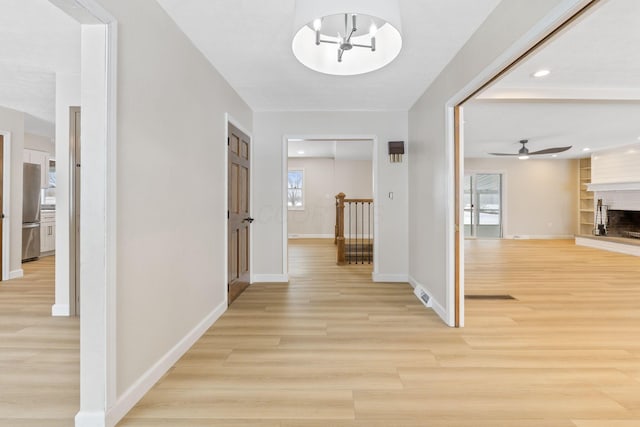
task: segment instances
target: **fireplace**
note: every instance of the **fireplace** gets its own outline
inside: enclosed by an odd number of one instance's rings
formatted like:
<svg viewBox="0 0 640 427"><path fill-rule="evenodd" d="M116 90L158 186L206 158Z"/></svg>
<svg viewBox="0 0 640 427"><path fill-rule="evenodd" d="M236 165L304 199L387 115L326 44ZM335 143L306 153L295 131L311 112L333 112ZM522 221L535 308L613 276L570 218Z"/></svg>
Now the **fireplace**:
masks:
<svg viewBox="0 0 640 427"><path fill-rule="evenodd" d="M608 219L607 233L609 236L618 237L633 238L640 239L640 211L624 210L613 210L609 209L607 213Z"/></svg>

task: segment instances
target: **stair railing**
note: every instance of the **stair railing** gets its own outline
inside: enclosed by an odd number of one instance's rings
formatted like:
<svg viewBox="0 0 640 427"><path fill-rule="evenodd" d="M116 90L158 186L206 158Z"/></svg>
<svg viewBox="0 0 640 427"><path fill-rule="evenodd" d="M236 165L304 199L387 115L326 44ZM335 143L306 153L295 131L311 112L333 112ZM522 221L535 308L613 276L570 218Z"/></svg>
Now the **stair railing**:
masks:
<svg viewBox="0 0 640 427"><path fill-rule="evenodd" d="M337 247L337 265L354 264L371 264L373 261L373 199L347 199L345 193L340 193L335 196L336 200L336 211L335 234L334 243Z"/></svg>

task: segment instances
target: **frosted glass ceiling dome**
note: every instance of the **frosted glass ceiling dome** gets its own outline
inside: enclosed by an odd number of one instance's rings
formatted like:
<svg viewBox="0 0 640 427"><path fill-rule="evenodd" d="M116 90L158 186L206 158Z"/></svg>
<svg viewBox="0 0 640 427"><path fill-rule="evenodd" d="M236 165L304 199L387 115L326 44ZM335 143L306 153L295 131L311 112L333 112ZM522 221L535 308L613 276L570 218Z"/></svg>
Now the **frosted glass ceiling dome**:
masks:
<svg viewBox="0 0 640 427"><path fill-rule="evenodd" d="M399 55L402 45L400 14L397 1L393 0L297 0L294 24L295 33L292 44L293 53L300 62L309 68L322 73L336 75L354 75L367 73L381 68L393 61Z"/></svg>

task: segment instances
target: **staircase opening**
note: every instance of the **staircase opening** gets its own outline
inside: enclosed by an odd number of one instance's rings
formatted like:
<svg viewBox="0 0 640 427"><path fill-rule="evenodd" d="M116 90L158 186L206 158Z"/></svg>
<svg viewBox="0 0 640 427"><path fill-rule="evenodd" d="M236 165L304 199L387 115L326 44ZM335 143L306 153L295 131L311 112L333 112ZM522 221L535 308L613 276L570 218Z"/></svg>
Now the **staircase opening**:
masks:
<svg viewBox="0 0 640 427"><path fill-rule="evenodd" d="M373 155L374 141L370 138L329 138L287 138L287 174L286 185L287 223L287 240L298 239L326 239L335 245L335 257L337 265L365 264L373 266L374 256L374 227L375 223Z"/></svg>

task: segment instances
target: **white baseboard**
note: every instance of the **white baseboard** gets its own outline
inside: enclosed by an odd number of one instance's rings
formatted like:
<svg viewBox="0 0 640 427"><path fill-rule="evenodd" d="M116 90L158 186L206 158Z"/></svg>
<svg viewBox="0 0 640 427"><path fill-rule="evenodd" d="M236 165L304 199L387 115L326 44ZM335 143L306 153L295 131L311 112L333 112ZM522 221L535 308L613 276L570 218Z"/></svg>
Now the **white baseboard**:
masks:
<svg viewBox="0 0 640 427"><path fill-rule="evenodd" d="M557 240L572 239L576 236L572 235L523 235L507 235L503 238L508 239L531 240Z"/></svg>
<svg viewBox="0 0 640 427"><path fill-rule="evenodd" d="M288 234L288 238L291 239L309 239L313 238L328 239L334 239L336 235L332 234Z"/></svg>
<svg viewBox="0 0 640 427"><path fill-rule="evenodd" d="M54 304L52 307L52 312L51 312L53 317L66 317L70 316L70 308L69 304Z"/></svg>
<svg viewBox="0 0 640 427"><path fill-rule="evenodd" d="M106 417L104 412L84 412L80 411L75 417L75 427L106 427Z"/></svg>
<svg viewBox="0 0 640 427"><path fill-rule="evenodd" d="M640 246L632 245L627 245L623 243L586 238L576 237L575 240L575 244L581 246L589 247L597 249L626 254L636 256L640 256Z"/></svg>
<svg viewBox="0 0 640 427"><path fill-rule="evenodd" d="M408 276L403 274L390 274L372 273L372 282L384 282L403 283L407 283L409 280Z"/></svg>
<svg viewBox="0 0 640 427"><path fill-rule="evenodd" d="M109 408L106 417L108 426L115 426L156 383L189 349L215 322L227 310L227 304L224 302L219 305L157 362L149 369L127 390L122 394L111 408Z"/></svg>
<svg viewBox="0 0 640 427"><path fill-rule="evenodd" d="M18 269L16 270L10 271L9 276L9 280L13 279L20 278L24 277L24 270L22 269Z"/></svg>
<svg viewBox="0 0 640 427"><path fill-rule="evenodd" d="M448 317L447 312L443 306L437 301L425 286L420 283L411 276L407 279L413 288L419 287L429 296L430 300L431 309L441 318L446 325L451 326L448 321Z"/></svg>
<svg viewBox="0 0 640 427"><path fill-rule="evenodd" d="M253 283L287 283L289 280L287 274L257 274L253 276Z"/></svg>

